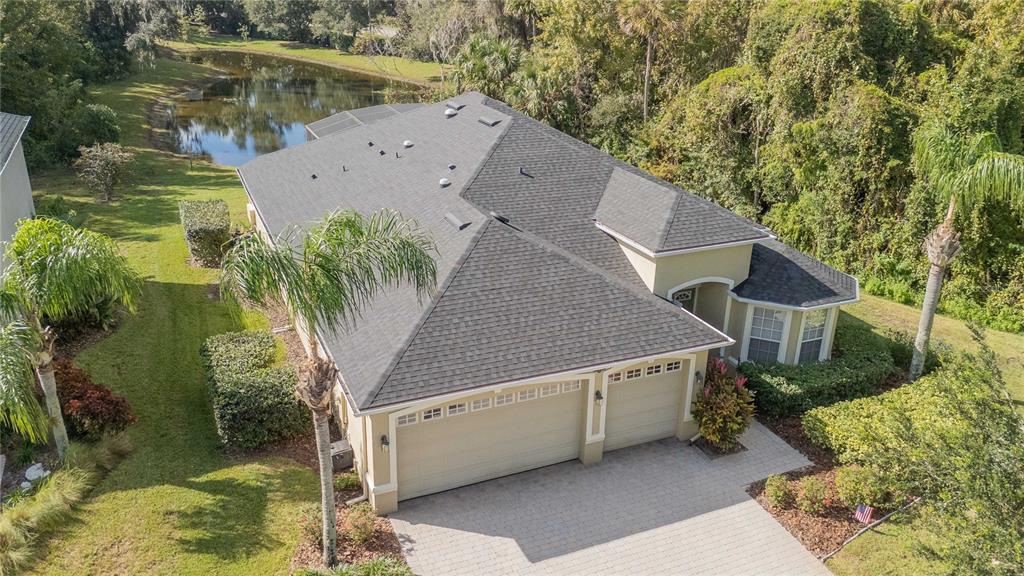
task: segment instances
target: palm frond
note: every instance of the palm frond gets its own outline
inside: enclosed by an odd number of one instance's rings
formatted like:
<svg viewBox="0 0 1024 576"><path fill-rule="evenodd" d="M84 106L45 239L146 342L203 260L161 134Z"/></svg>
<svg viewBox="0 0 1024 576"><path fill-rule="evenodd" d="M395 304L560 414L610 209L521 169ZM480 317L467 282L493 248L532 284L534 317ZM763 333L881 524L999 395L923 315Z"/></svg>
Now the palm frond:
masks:
<svg viewBox="0 0 1024 576"><path fill-rule="evenodd" d="M141 288L141 280L110 238L98 233L73 227L64 222L47 217L21 221L7 249L7 256L13 263L7 270L5 286L36 314L56 320L72 317L89 311L97 301L110 299L133 310Z"/></svg>
<svg viewBox="0 0 1024 576"><path fill-rule="evenodd" d="M33 351L39 346L39 335L33 330L22 322L9 322L0 325L0 425L12 430L34 443L45 441L48 433L48 419L33 392L33 374L32 365Z"/></svg>
<svg viewBox="0 0 1024 576"><path fill-rule="evenodd" d="M969 206L977 204L987 199L992 199L1005 202L1020 213L1024 213L1024 156L995 151L991 151L986 153L976 162L958 174L954 183L964 203Z"/></svg>
<svg viewBox="0 0 1024 576"><path fill-rule="evenodd" d="M921 126L914 135L914 162L918 171L925 179L943 198L947 198L954 192L953 182L957 173L962 169L965 160L962 140L958 138L943 124L933 122Z"/></svg>
<svg viewBox="0 0 1024 576"><path fill-rule="evenodd" d="M221 294L225 299L234 300L241 298L263 305L284 300L291 313L306 314L311 308L305 293L301 288L304 284L302 268L286 235L282 235L275 244L271 244L254 232L236 240L222 259L221 282Z"/></svg>

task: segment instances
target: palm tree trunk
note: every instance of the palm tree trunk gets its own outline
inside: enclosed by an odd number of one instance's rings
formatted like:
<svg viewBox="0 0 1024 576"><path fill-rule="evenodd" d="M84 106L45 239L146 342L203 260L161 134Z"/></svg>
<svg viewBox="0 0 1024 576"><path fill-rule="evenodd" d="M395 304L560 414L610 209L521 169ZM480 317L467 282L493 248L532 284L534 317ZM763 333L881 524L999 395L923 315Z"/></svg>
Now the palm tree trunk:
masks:
<svg viewBox="0 0 1024 576"><path fill-rule="evenodd" d="M644 82L643 105L643 119L645 123L648 120L649 108L649 91L653 52L654 32L647 38L646 61L645 65Z"/></svg>
<svg viewBox="0 0 1024 576"><path fill-rule="evenodd" d="M52 422L52 431L59 458L65 457L69 442L67 432L62 415L56 388L55 375L51 357L44 362L39 364L36 369L37 375L43 392L48 413Z"/></svg>
<svg viewBox="0 0 1024 576"><path fill-rule="evenodd" d="M912 381L920 377L924 369L934 317L939 300L946 268L959 250L959 234L953 226L953 218L956 206L956 198L952 195L945 219L926 237L923 246L931 264L929 272L918 330L915 340L913 355L908 378Z"/></svg>
<svg viewBox="0 0 1024 576"><path fill-rule="evenodd" d="M920 377L923 371L930 339L930 335L945 273L945 268L932 263L930 267L918 330L915 338L913 355L910 367L909 379L913 381Z"/></svg>
<svg viewBox="0 0 1024 576"><path fill-rule="evenodd" d="M336 546L337 536L333 479L333 462L331 454L329 422L329 410L314 410L313 414L316 442L319 461L319 468L321 489L322 535L323 563L328 567L333 567L336 562Z"/></svg>

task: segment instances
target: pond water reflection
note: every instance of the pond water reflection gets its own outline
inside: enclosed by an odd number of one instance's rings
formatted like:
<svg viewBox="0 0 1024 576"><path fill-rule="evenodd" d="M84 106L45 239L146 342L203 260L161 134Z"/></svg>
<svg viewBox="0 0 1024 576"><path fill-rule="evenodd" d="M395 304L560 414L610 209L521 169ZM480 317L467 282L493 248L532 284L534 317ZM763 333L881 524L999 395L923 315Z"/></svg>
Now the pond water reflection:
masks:
<svg viewBox="0 0 1024 576"><path fill-rule="evenodd" d="M177 98L170 107L168 121L174 148L181 153L209 156L215 163L238 166L257 156L307 141L304 125L340 111L388 102L418 102L420 89L416 86L324 66L275 57L227 52L204 52L192 59L210 63L227 74L205 88Z"/></svg>

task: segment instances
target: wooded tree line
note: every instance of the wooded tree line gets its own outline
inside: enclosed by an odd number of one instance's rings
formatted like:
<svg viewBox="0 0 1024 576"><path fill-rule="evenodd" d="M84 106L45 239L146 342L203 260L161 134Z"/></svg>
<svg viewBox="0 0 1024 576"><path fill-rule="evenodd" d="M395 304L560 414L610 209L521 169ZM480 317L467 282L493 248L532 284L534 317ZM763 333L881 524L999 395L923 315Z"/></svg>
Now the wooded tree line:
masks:
<svg viewBox="0 0 1024 576"><path fill-rule="evenodd" d="M104 110L88 106L81 84L125 74L133 60L152 56L157 36L183 36L196 23L226 33L317 43L343 50L397 55L446 63L445 91L480 90L664 178L766 224L788 242L860 277L864 290L911 304L921 300L928 263L921 250L922 239L943 218L945 205L914 160L914 149L926 134L947 133L966 149L984 133L995 133L1003 152L1024 153L1024 0L213 0L90 0L81 4L42 0L8 0L3 13L3 110L34 115L27 147L36 161L68 157L104 125ZM1024 331L1024 225L1006 201L987 200L960 211L956 217L962 248L952 267L941 305L946 312L1007 330Z"/></svg>

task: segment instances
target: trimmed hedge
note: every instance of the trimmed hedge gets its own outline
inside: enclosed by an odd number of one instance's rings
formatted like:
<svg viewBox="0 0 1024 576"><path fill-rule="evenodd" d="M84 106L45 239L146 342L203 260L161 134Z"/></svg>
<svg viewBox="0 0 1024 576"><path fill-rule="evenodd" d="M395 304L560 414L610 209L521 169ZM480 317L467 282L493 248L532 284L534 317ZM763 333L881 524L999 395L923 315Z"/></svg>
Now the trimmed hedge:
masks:
<svg viewBox="0 0 1024 576"><path fill-rule="evenodd" d="M224 334L210 337L203 346L202 353L207 372L218 435L225 444L238 448L253 449L300 434L310 428L310 415L294 394L297 378L295 370L290 366L272 366L276 356L276 343L272 335L265 331L249 331Z"/></svg>
<svg viewBox="0 0 1024 576"><path fill-rule="evenodd" d="M833 358L827 362L793 365L776 364L762 365L748 362L740 365L738 371L749 378L748 386L754 393L758 414L779 417L799 415L813 408L872 394L897 370L887 340L871 331L866 324L847 322L839 325L836 331Z"/></svg>
<svg viewBox="0 0 1024 576"><path fill-rule="evenodd" d="M191 257L201 265L215 267L219 265L226 244L230 238L230 216L227 204L224 200L215 200L201 201L188 200L180 202L180 216L186 240Z"/></svg>

